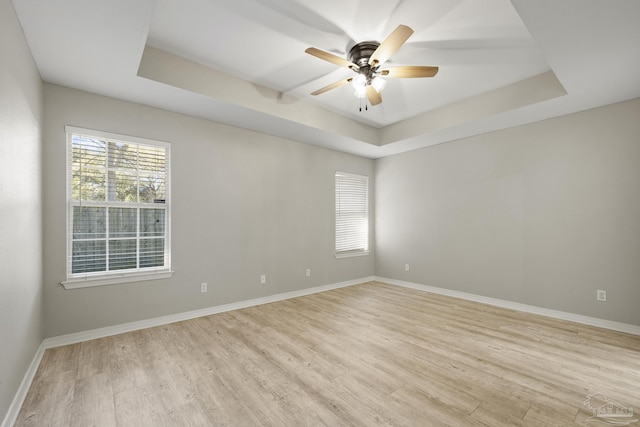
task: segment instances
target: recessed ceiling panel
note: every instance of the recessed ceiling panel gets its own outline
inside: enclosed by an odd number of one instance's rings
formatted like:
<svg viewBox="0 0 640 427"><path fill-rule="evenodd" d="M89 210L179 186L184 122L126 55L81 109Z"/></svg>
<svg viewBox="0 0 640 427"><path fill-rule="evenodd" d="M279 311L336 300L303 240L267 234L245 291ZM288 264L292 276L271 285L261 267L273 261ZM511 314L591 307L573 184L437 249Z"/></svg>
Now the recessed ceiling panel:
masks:
<svg viewBox="0 0 640 427"><path fill-rule="evenodd" d="M285 93L375 127L384 127L415 116L548 71L548 65L508 0L458 1L422 0L313 1L249 0L219 0L215 2L204 0L157 0L148 36L149 45L245 80ZM370 40L381 41L400 24L409 25L415 32L390 60L389 65L417 65L440 66L437 77L426 79L389 79L382 95L383 103L373 107L354 96L352 87L347 85L317 96L309 93L338 80L354 76L354 72L306 54L305 49L312 46L346 58L348 49L357 42Z"/></svg>

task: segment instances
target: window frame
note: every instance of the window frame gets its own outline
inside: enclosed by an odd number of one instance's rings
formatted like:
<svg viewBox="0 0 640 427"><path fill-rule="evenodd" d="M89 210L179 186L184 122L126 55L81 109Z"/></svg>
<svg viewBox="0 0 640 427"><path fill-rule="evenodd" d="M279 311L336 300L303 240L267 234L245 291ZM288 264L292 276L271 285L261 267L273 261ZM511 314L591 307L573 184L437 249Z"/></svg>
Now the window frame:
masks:
<svg viewBox="0 0 640 427"><path fill-rule="evenodd" d="M370 254L370 223L369 219L370 215L370 209L369 205L370 201L370 176L340 171L335 171L334 176L334 255L336 259L362 256L366 256ZM366 227L364 227L365 236L364 237L365 247L363 248L343 250L339 251L337 247L338 245L338 199L339 195L338 190L338 180L339 176L348 177L359 179L363 179L366 183L366 191L364 204L365 210Z"/></svg>
<svg viewBox="0 0 640 427"><path fill-rule="evenodd" d="M168 278L172 276L171 261L171 144L166 142L96 130L76 127L66 125L65 129L66 187L66 232L65 237L66 243L65 260L66 280L60 283L67 289L72 289L115 284ZM85 204L80 200L73 200L73 135L78 135L110 141L124 142L138 145L161 147L165 149L165 196L164 203L127 202L115 201L89 201ZM152 267L139 267L140 245L136 244L136 257L137 267L133 269L128 269L92 272L72 273L73 255L73 208L86 205L100 207L104 207L108 212L110 208L131 208L136 210L136 236L131 238L138 242L142 239L139 228L141 220L140 210L157 208L161 205L164 210L164 266ZM105 241L108 246L110 236L105 234ZM105 172L109 171L105 164ZM109 185L105 180L105 186Z"/></svg>

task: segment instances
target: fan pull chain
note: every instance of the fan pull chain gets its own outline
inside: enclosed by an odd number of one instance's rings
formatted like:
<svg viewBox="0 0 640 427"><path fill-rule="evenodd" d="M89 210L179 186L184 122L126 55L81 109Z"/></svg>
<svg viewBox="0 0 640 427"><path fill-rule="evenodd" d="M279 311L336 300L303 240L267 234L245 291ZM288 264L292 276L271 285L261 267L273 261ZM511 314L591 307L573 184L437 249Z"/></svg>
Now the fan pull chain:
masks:
<svg viewBox="0 0 640 427"><path fill-rule="evenodd" d="M359 102L360 104L359 108L359 112L362 112L362 99L364 98L359 98ZM365 111L368 111L368 101L365 97Z"/></svg>

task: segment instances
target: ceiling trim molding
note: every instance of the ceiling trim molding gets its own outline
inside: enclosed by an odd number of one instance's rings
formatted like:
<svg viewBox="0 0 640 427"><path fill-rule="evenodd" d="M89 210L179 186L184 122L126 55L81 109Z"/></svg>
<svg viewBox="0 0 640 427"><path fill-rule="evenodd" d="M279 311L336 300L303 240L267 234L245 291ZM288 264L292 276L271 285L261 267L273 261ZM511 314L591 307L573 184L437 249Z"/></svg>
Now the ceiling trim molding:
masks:
<svg viewBox="0 0 640 427"><path fill-rule="evenodd" d="M567 95L566 91L551 69L550 71L481 94L414 117L381 129L381 146L413 138L420 135L455 127L534 104Z"/></svg>
<svg viewBox="0 0 640 427"><path fill-rule="evenodd" d="M330 111L312 105L304 101L291 96L241 79L207 67L179 56L150 46L146 46L141 59L137 74L141 77L237 105L321 130L330 132L373 145L379 145L380 136L377 129Z"/></svg>

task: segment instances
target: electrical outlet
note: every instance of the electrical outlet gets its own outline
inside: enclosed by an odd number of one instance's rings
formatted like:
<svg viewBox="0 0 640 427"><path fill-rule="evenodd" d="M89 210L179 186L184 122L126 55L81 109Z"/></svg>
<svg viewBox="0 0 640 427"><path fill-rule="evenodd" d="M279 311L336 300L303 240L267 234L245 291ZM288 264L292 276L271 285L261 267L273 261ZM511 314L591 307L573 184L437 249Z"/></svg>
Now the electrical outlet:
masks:
<svg viewBox="0 0 640 427"><path fill-rule="evenodd" d="M263 273L260 277L260 283L262 284L266 284L266 275L264 274Z"/></svg>
<svg viewBox="0 0 640 427"><path fill-rule="evenodd" d="M306 277L310 277L311 275L311 270L312 269L308 268L306 270Z"/></svg>
<svg viewBox="0 0 640 427"><path fill-rule="evenodd" d="M606 291L604 290L597 290L597 300L600 301L606 301Z"/></svg>
<svg viewBox="0 0 640 427"><path fill-rule="evenodd" d="M208 285L205 281L205 283L201 283L201 285L200 289L201 293L206 293L208 290Z"/></svg>
<svg viewBox="0 0 640 427"><path fill-rule="evenodd" d="M410 271L410 266L409 264L405 264L404 268L406 272Z"/></svg>

